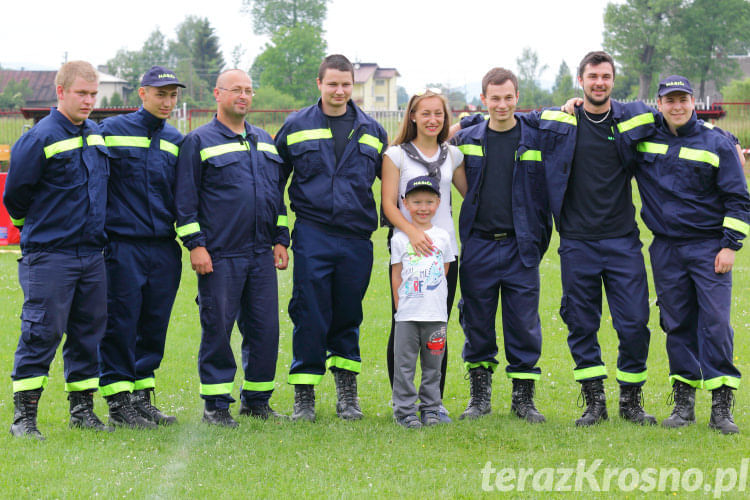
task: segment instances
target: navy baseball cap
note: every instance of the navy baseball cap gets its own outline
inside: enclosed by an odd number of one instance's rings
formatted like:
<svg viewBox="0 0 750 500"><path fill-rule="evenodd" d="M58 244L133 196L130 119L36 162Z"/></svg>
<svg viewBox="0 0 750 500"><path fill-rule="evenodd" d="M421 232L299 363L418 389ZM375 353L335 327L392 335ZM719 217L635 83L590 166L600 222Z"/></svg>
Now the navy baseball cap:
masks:
<svg viewBox="0 0 750 500"><path fill-rule="evenodd" d="M658 97L660 97L673 92L685 92L691 95L693 94L693 90L688 79L682 76L676 75L672 75L660 81L658 91Z"/></svg>
<svg viewBox="0 0 750 500"><path fill-rule="evenodd" d="M428 176L420 176L411 179L408 181L406 186L404 196L408 195L411 192L418 189L426 189L432 191L440 197L439 185L439 181L434 177Z"/></svg>
<svg viewBox="0 0 750 500"><path fill-rule="evenodd" d="M176 85L185 88L186 86L180 82L174 72L161 66L154 66L145 73L141 81L141 86L147 86L160 87L170 85Z"/></svg>

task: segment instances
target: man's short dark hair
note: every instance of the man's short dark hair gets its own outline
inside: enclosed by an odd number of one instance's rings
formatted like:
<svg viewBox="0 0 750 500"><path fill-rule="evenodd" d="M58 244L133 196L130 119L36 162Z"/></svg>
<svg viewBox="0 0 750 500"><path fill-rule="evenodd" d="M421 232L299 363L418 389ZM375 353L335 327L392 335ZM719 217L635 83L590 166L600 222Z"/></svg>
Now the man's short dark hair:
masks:
<svg viewBox="0 0 750 500"><path fill-rule="evenodd" d="M344 72L351 72L353 80L354 78L354 68L351 62L344 55L338 54L332 54L324 58L319 67L318 78L319 80L323 80L325 73L327 69L333 69Z"/></svg>
<svg viewBox="0 0 750 500"><path fill-rule="evenodd" d="M518 92L518 81L516 75L511 71L507 69L499 67L494 67L483 77L482 84L482 94L486 95L488 85L501 85L510 79L516 92Z"/></svg>
<svg viewBox="0 0 750 500"><path fill-rule="evenodd" d="M603 51L592 51L585 55L581 61L578 68L578 76L582 78L586 66L589 65L595 66L606 62L611 65L613 74L612 75L614 80L616 70L613 58L607 53Z"/></svg>

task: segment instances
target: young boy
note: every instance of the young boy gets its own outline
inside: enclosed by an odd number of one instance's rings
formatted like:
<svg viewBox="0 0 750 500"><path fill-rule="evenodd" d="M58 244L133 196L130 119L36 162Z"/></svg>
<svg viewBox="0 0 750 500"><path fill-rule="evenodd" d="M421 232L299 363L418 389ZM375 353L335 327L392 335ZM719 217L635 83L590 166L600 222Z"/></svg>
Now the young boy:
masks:
<svg viewBox="0 0 750 500"><path fill-rule="evenodd" d="M397 423L407 428L419 428L440 423L438 411L442 403L440 393L440 369L445 350L447 313L445 306L447 294L447 285L445 277L450 262L454 260L448 233L440 228L432 226L431 221L440 202L439 186L437 178L426 176L412 178L407 184L404 196L404 204L415 226L425 231L434 243L433 255L421 256L414 252L406 234L398 232L393 235L391 242L392 279L396 309L395 321L393 402L394 414ZM417 355L421 358L422 377L418 396L414 385ZM421 423L416 414L416 397L420 398Z"/></svg>

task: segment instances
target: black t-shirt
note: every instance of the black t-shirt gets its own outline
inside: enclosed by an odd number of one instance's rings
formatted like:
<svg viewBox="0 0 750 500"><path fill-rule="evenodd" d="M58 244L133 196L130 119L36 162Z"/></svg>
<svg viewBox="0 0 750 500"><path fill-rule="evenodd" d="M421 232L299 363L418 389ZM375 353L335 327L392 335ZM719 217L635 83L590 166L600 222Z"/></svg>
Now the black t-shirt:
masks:
<svg viewBox="0 0 750 500"><path fill-rule="evenodd" d="M341 157L349 141L356 115L355 111L352 107L347 106L345 114L338 116L332 116L326 115L333 135L335 156L337 164Z"/></svg>
<svg viewBox="0 0 750 500"><path fill-rule="evenodd" d="M473 228L477 230L492 233L512 231L514 228L512 212L512 188L514 161L521 135L520 126L517 122L512 129L498 133L488 128L485 147L486 165L479 193L479 204Z"/></svg>
<svg viewBox="0 0 750 500"><path fill-rule="evenodd" d="M605 114L588 114L588 119L581 110L578 114L578 133L571 173L563 203L560 224L560 236L572 239L595 240L625 236L636 229L635 216L631 190L631 178L621 163L616 147L613 130L614 123L610 114L600 123L592 123L604 118Z"/></svg>

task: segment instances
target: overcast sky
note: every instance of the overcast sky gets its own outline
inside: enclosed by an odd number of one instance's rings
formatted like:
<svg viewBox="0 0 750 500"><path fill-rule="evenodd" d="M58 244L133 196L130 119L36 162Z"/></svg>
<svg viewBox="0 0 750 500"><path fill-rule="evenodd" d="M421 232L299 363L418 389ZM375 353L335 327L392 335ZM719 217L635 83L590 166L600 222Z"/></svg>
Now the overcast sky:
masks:
<svg viewBox="0 0 750 500"><path fill-rule="evenodd" d="M543 75L543 80L552 81L562 60L573 69L587 51L601 49L604 7L612 0L567 1L555 0L488 0L428 1L390 0L363 1L355 0L334 0L329 3L325 27L329 53L343 53L353 61L374 62L383 67L395 67L401 74L399 81L410 93L420 90L428 83L445 83L457 87L480 81L484 73L494 65L516 69L516 60L525 46L531 47L549 68ZM253 34L250 16L240 13L243 0L186 0L167 2L155 0L129 0L125 2L93 2L38 0L3 2L0 33L0 63L4 68L57 69L65 58L88 60L96 65L103 64L121 48L138 50L151 32L158 27L168 39L174 38L175 28L188 15L207 17L219 37L228 64L235 46L240 45L246 50L241 67L248 68L267 40Z"/></svg>

